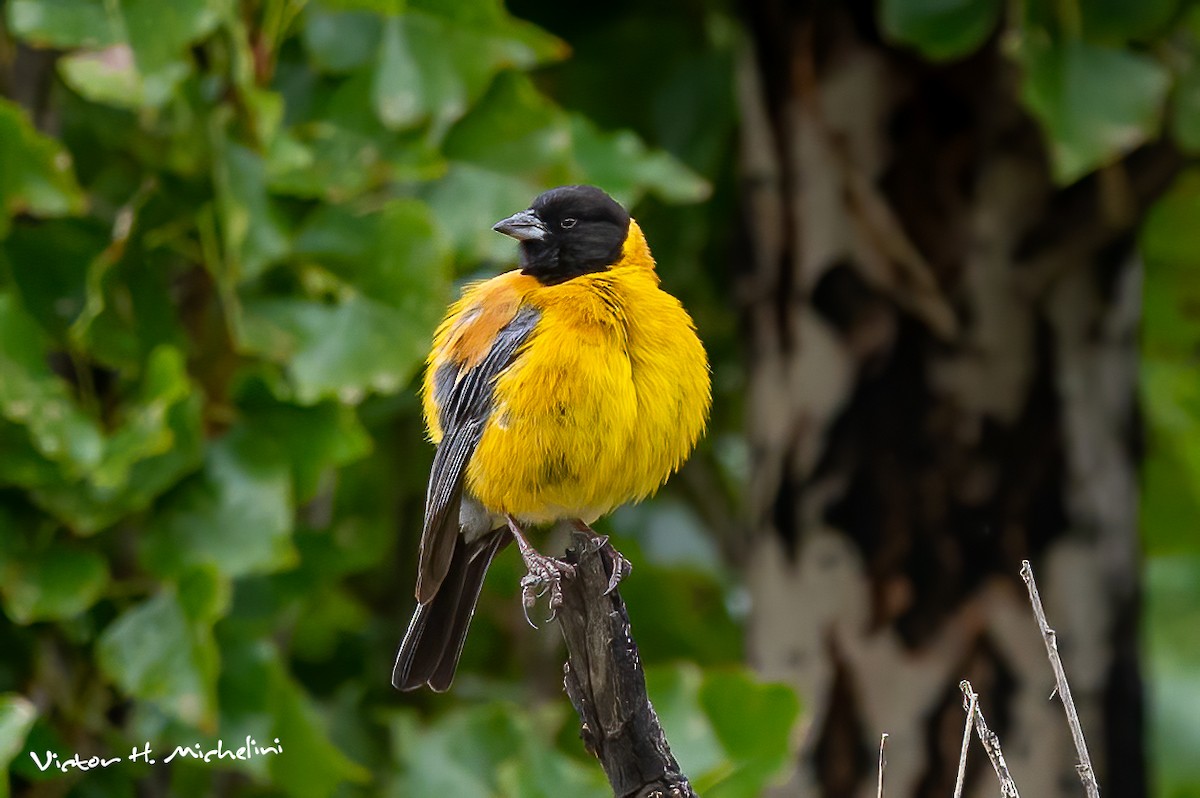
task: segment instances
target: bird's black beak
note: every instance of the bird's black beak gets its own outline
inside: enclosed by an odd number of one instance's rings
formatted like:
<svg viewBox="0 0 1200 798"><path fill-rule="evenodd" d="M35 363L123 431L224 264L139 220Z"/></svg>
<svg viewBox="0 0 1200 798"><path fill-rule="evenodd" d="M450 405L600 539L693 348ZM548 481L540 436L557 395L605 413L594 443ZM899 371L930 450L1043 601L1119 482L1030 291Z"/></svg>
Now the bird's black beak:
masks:
<svg viewBox="0 0 1200 798"><path fill-rule="evenodd" d="M523 210L495 224L492 229L509 236L519 241L536 240L542 240L548 235L549 230L533 210Z"/></svg>

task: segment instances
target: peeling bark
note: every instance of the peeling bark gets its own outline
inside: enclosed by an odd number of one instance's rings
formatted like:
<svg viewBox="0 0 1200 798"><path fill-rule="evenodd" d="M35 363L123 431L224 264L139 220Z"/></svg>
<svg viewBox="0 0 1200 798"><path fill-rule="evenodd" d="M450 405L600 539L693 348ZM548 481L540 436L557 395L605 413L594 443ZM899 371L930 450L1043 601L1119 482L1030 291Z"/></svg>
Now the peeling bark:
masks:
<svg viewBox="0 0 1200 798"><path fill-rule="evenodd" d="M566 561L575 566L575 575L563 583L563 604L557 615L569 656L564 668L564 687L580 719L581 737L587 749L601 763L616 798L697 798L675 759L648 696L637 646L632 636L630 620L618 590L608 588L615 565L608 550L596 546L594 540L582 532L574 532Z"/></svg>
<svg viewBox="0 0 1200 798"><path fill-rule="evenodd" d="M944 796L953 793L963 727L959 679L971 679L1024 795L1074 795L1078 790L1070 737L1057 706L1046 701L1054 682L1018 576L1022 558L1033 560L1093 750L1101 786L1109 795L1145 796L1140 683L1136 653L1137 602L1135 341L1141 268L1133 249L1133 225L1180 164L1174 152L1156 146L1069 188L1053 186L1039 130L1017 103L1016 74L992 42L971 58L933 67L880 42L869 4L795 4L764 0L745 4L754 47L739 70L746 219L753 250L738 279L750 351L749 431L752 448L754 535L746 563L753 597L749 652L764 675L794 684L805 698L811 725L801 760L783 795L873 795L875 748L881 732L888 732L888 794L898 796ZM966 795L994 794L990 774L973 765L968 771Z"/></svg>

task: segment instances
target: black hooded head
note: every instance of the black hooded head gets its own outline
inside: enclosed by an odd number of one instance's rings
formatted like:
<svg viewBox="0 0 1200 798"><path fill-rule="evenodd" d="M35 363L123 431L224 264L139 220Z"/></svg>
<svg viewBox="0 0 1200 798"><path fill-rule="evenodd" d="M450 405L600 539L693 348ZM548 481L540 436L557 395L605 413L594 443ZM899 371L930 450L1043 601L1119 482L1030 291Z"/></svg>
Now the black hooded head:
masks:
<svg viewBox="0 0 1200 798"><path fill-rule="evenodd" d="M496 224L492 229L520 240L520 263L522 272L535 277L544 284L557 284L583 274L605 270L619 260L631 218L624 208L600 189L592 186L564 186L547 191L536 198L529 209L518 213Z"/></svg>

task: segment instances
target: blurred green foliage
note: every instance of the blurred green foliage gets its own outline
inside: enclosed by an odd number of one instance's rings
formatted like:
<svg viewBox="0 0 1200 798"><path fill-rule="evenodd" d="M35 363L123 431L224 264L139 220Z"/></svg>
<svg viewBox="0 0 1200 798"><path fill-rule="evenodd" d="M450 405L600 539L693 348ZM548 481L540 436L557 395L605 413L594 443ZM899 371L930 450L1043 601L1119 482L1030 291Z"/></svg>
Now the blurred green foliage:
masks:
<svg viewBox="0 0 1200 798"><path fill-rule="evenodd" d="M410 0L0 0L0 75L19 63L24 85L0 85L0 653L0 764L18 784L49 782L70 795L130 795L139 780L166 794L605 796L604 777L580 748L574 719L560 693L556 630L529 631L518 612L516 559L497 561L452 694L399 696L386 684L392 652L411 608L412 563L429 459L412 387L431 332L457 281L505 269L514 249L489 227L549 185L588 180L636 207L669 286L693 311L713 358L718 399L712 434L669 498L620 512L613 526L638 568L623 587L647 664L651 693L683 766L706 796L755 796L790 755L798 704L787 690L757 683L742 672L736 589L696 507L733 509L745 459L737 437L741 384L724 257L733 233L734 62L743 34L720 5L615 3L587 6L524 0ZM1020 95L1046 134L1057 179L1069 184L1165 134L1191 157L1200 150L1200 9L1185 0L1021 2L990 0L880 0L877 16L884 36L935 61L967 57L994 35L1021 68ZM1200 696L1192 631L1200 625L1200 379L1199 173L1188 171L1153 211L1140 234L1146 269L1142 383L1148 430L1143 524L1149 561L1147 616L1159 795L1200 797ZM130 763L87 773L39 772L27 751L114 755L246 737L282 741L286 754L237 762ZM702 484L705 502L679 495Z"/></svg>
<svg viewBox="0 0 1200 798"><path fill-rule="evenodd" d="M1147 455L1143 468L1144 491L1141 514L1144 545L1150 556L1146 573L1148 593L1146 635L1153 725L1151 743L1158 764L1159 794L1170 798L1200 797L1200 770L1194 753L1200 749L1200 652L1195 631L1200 628L1200 536L1195 525L1200 516L1200 227L1200 171L1194 167L1183 173L1151 212L1142 230L1141 249L1146 262L1142 340L1142 398L1146 416Z"/></svg>
<svg viewBox="0 0 1200 798"><path fill-rule="evenodd" d="M178 0L9 0L1 2L0 61L25 77L0 100L0 705L0 766L21 783L54 781L56 795L129 795L138 781L170 795L605 795L607 783L578 741L576 720L562 694L556 629L524 629L513 556L498 562L453 694L399 696L387 685L391 657L412 606L412 565L429 458L413 389L432 331L460 278L498 272L516 253L490 226L552 184L594 181L630 205L651 194L650 217L705 198L728 162L733 130L732 95L712 97L694 84L676 103L706 135L703 155L654 149L637 132L556 103L529 73L569 55L564 41L507 13L498 0ZM757 683L738 668L741 635L726 606L730 585L717 558L690 564L660 550L626 585L665 722L681 738L680 757L713 796L754 796L788 759L799 706L789 690ZM134 749L239 741L248 736L262 746L279 737L285 753L241 761L126 762L94 772L40 770L27 752L128 757ZM685 280L704 268L694 230L713 209L687 209L693 235L656 248L704 327L730 329L710 279ZM711 61L726 76L730 42L699 27L672 41L672 58ZM665 84L656 77L630 94L647 100ZM650 508L629 517L634 530L657 523ZM655 594L661 578L680 585L665 604ZM673 117L664 127L692 140Z"/></svg>

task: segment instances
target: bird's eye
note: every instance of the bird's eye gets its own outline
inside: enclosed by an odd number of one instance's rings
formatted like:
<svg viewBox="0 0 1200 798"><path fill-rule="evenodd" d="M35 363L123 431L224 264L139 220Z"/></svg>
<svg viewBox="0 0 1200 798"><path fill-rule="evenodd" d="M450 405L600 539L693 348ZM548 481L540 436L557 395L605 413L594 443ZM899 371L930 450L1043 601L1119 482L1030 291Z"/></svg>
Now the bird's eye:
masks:
<svg viewBox="0 0 1200 798"><path fill-rule="evenodd" d="M565 218L559 223L563 229L569 229L573 227L577 224L577 220L574 218Z"/></svg>

